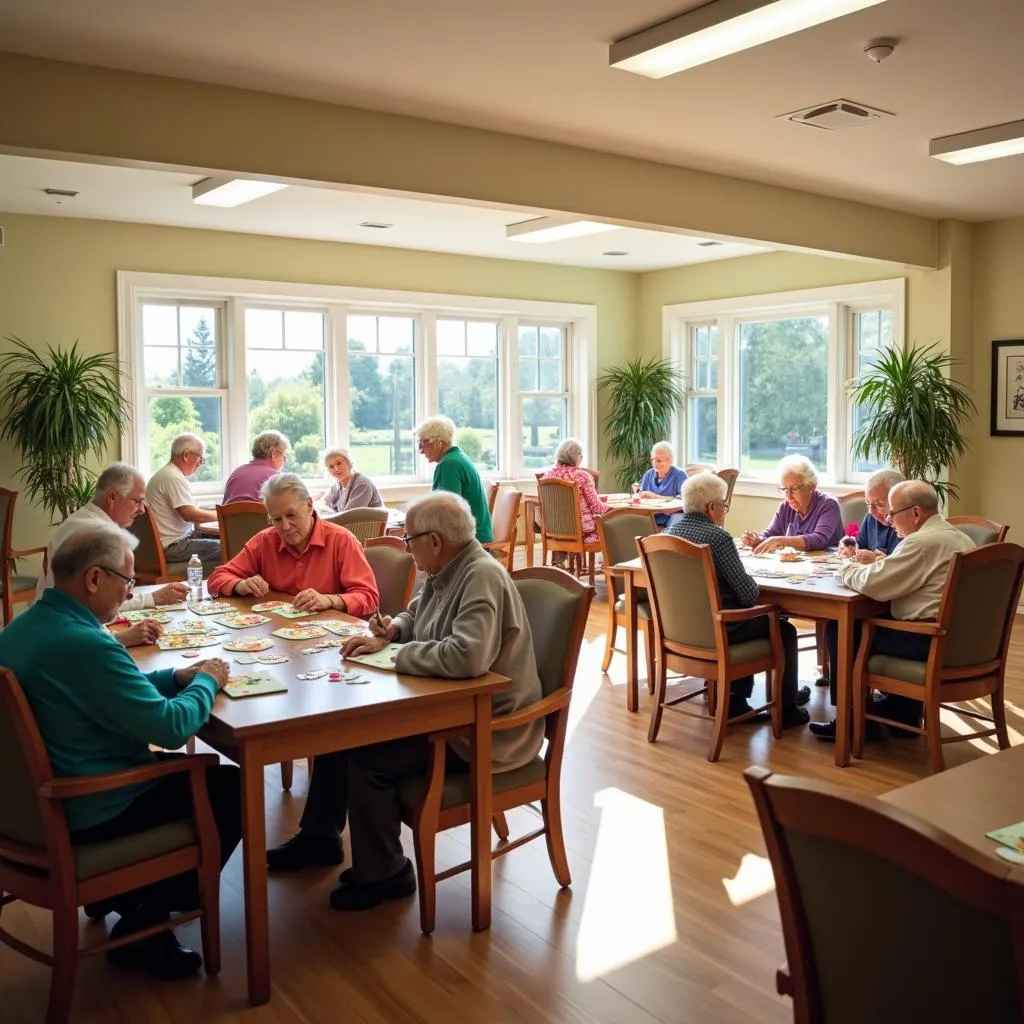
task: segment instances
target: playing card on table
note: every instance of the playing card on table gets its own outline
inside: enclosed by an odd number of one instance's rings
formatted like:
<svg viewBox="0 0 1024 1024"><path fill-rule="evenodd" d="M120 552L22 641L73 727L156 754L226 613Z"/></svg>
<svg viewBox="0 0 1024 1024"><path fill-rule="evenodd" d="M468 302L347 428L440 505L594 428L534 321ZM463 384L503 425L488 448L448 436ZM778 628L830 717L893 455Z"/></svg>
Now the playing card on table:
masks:
<svg viewBox="0 0 1024 1024"><path fill-rule="evenodd" d="M273 611L281 607L289 606L289 603L281 600L272 600L255 604L250 607L253 612L258 612Z"/></svg>
<svg viewBox="0 0 1024 1024"><path fill-rule="evenodd" d="M296 618L308 616L316 613L311 610L302 610L297 608L292 604L282 604L277 607L272 609L272 614L281 616L287 618Z"/></svg>
<svg viewBox="0 0 1024 1024"><path fill-rule="evenodd" d="M328 620L318 620L317 625L333 634L340 636L363 635L368 634L368 630L362 625L335 619Z"/></svg>
<svg viewBox="0 0 1024 1024"><path fill-rule="evenodd" d="M313 670L303 673L299 673L297 677L302 680L314 680L328 675L327 670Z"/></svg>
<svg viewBox="0 0 1024 1024"><path fill-rule="evenodd" d="M259 614L234 611L217 617L213 621L233 629L246 628L262 624L271 621L267 617Z"/></svg>
<svg viewBox="0 0 1024 1024"><path fill-rule="evenodd" d="M258 663L265 664L279 664L286 663L289 659L287 656L279 654L258 654L255 659Z"/></svg>
<svg viewBox="0 0 1024 1024"><path fill-rule="evenodd" d="M273 631L272 635L288 640L304 640L320 638L326 635L326 631L316 624L307 624L309 625L294 627L283 627Z"/></svg>
<svg viewBox="0 0 1024 1024"><path fill-rule="evenodd" d="M224 642L224 649L233 652L256 652L266 650L273 646L273 642L264 637L241 637Z"/></svg>
<svg viewBox="0 0 1024 1024"><path fill-rule="evenodd" d="M233 610L231 605L223 601L210 600L197 603L189 603L187 606L188 610L197 615L205 616L222 614Z"/></svg>
<svg viewBox="0 0 1024 1024"><path fill-rule="evenodd" d="M176 624L171 628L165 631L165 635L189 636L202 635L212 636L222 634L223 630L212 624L202 621L183 621Z"/></svg>
<svg viewBox="0 0 1024 1024"><path fill-rule="evenodd" d="M219 636L205 635L165 634L156 641L159 650L179 650L218 645L220 641Z"/></svg>
<svg viewBox="0 0 1024 1024"><path fill-rule="evenodd" d="M169 623L172 619L171 615L162 611L158 612L153 610L133 610L120 613L119 617L132 624L148 619L161 623Z"/></svg>
<svg viewBox="0 0 1024 1024"><path fill-rule="evenodd" d="M287 691L287 686L266 673L250 673L238 676L232 676L224 688L224 692L230 697L235 698Z"/></svg>
<svg viewBox="0 0 1024 1024"><path fill-rule="evenodd" d="M185 602L178 602L176 603L160 605L160 609L165 612L183 611L186 610L186 606Z"/></svg>

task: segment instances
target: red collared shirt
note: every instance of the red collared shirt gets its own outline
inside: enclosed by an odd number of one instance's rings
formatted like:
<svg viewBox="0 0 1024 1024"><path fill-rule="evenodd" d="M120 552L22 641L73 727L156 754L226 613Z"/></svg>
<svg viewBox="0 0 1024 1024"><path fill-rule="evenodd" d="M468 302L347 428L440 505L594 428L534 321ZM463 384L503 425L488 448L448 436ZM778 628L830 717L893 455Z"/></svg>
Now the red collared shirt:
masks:
<svg viewBox="0 0 1024 1024"><path fill-rule="evenodd" d="M250 539L236 557L214 570L207 583L210 594L230 595L238 581L259 574L274 591L293 595L310 587L320 593L341 595L344 599L347 613L368 618L379 606L379 596L375 578L358 540L346 529L316 517L307 549L300 554L285 544L273 527L262 530Z"/></svg>

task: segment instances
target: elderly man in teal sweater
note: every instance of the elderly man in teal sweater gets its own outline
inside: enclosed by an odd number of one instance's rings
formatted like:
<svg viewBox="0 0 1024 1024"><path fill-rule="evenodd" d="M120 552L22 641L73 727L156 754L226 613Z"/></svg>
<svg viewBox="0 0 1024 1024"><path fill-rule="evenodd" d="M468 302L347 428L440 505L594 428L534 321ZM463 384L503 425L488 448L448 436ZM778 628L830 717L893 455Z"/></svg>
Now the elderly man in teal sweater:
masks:
<svg viewBox="0 0 1024 1024"><path fill-rule="evenodd" d="M102 624L112 619L133 589L135 537L113 524L96 524L80 528L55 551L51 565L55 586L0 633L0 663L13 670L31 707L56 777L78 777L130 769L169 755L153 754L149 744L172 749L181 747L208 720L215 696L228 679L228 665L219 658L145 674ZM188 776L183 772L158 780L66 801L65 810L72 843L101 842L192 816ZM198 884L193 872L85 908L88 915L97 919L113 911L121 916L110 932L114 938L134 933L198 905ZM163 979L194 974L203 963L199 954L180 945L170 930L109 952L108 959L123 966L140 967ZM239 841L241 833L239 775L236 766L222 765L207 770L207 787L220 838L222 867Z"/></svg>

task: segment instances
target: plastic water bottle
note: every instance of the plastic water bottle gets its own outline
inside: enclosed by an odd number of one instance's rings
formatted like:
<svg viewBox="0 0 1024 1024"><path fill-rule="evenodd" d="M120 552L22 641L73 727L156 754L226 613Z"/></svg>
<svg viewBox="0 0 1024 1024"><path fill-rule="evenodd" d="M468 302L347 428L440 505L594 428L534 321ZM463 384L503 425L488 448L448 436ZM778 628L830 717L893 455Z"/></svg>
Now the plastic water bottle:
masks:
<svg viewBox="0 0 1024 1024"><path fill-rule="evenodd" d="M199 604L203 598L203 566L198 554L193 554L187 566L187 579L190 603Z"/></svg>

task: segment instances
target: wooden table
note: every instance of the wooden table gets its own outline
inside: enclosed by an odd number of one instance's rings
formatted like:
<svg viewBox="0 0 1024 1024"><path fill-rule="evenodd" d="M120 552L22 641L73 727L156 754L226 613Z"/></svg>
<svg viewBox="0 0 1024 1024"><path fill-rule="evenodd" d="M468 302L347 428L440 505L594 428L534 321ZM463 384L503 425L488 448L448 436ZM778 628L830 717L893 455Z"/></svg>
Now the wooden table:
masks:
<svg viewBox="0 0 1024 1024"><path fill-rule="evenodd" d="M1006 750L981 756L974 760L888 792L880 798L886 802L910 812L938 827L985 855L995 856L996 843L986 837L985 832L1024 821L1024 744Z"/></svg>
<svg viewBox="0 0 1024 1024"><path fill-rule="evenodd" d="M838 766L848 766L851 755L851 703L854 654L854 623L858 620L884 613L889 607L843 586L832 576L818 576L808 583L776 579L757 579L762 601L776 605L783 614L806 619L836 621L838 625L837 665L831 668L836 674L836 738L835 761ZM638 677L636 639L637 627L636 590L646 584L645 574L639 557L613 566L613 570L623 574L625 583L627 662L627 710L635 712L638 708ZM757 570L786 571L795 576L810 576L811 560L781 564L776 557L755 558L741 554L747 571L757 578Z"/></svg>
<svg viewBox="0 0 1024 1024"><path fill-rule="evenodd" d="M272 653L288 654L289 662L275 665L232 665L232 675L258 671L270 674L289 684L288 692L237 699L218 694L208 723L198 734L203 741L241 766L244 887L249 997L253 1005L267 1002L271 993L264 792L264 768L280 762L458 727L471 728L470 780L471 794L472 922L476 931L490 927L492 779L491 766L491 695L510 686L508 678L492 673L470 680L437 679L404 675L357 665L359 672L372 680L364 686L321 680L297 680L297 673L339 667L338 650L330 649L307 656L298 651L326 639L295 641L274 638ZM275 629L307 623L322 618L340 618L361 624L361 620L333 611L295 620L269 615L270 623L240 630L226 629L221 641L242 636L268 635ZM181 652L146 647L129 649L142 670L188 666ZM221 650L220 645L200 648L200 657L222 657L229 661L241 655ZM255 601L248 598L227 598L230 605L244 610ZM198 618L189 612L179 612L174 620ZM269 595L273 598L289 599L288 595Z"/></svg>

